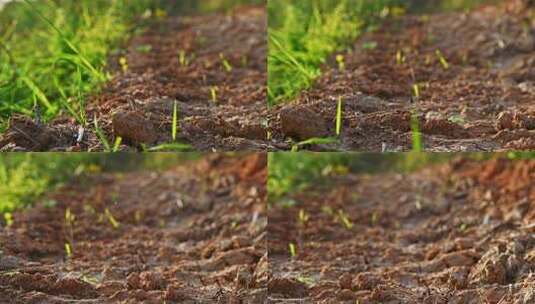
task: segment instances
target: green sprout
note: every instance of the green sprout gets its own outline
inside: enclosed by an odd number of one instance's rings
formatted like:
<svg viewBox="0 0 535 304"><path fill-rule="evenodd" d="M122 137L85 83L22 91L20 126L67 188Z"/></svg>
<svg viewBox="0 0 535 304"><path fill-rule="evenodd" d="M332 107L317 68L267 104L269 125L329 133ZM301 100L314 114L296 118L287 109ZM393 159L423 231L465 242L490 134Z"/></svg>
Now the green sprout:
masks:
<svg viewBox="0 0 535 304"><path fill-rule="evenodd" d="M420 98L421 94L420 96L420 88L419 84L415 83L414 85L413 83L413 94L416 98Z"/></svg>
<svg viewBox="0 0 535 304"><path fill-rule="evenodd" d="M411 118L412 139L413 145L413 152L419 152L423 151L423 146L422 142L420 129L419 124L419 119L417 115L412 113Z"/></svg>
<svg viewBox="0 0 535 304"><path fill-rule="evenodd" d="M309 220L309 216L304 209L300 209L299 213L298 218L300 224L303 225Z"/></svg>
<svg viewBox="0 0 535 304"><path fill-rule="evenodd" d="M336 61L338 64L338 68L340 72L346 71L345 70L345 59L343 55L340 54L336 56Z"/></svg>
<svg viewBox="0 0 535 304"><path fill-rule="evenodd" d="M179 62L182 67L184 67L188 65L189 63L187 58L186 53L184 50L180 50L178 55L179 59Z"/></svg>
<svg viewBox="0 0 535 304"><path fill-rule="evenodd" d="M122 143L122 137L118 136L119 137L116 137L112 151L113 152L115 153L118 152Z"/></svg>
<svg viewBox="0 0 535 304"><path fill-rule="evenodd" d="M293 243L289 243L289 247L290 255L293 259L297 254L297 252L296 245Z"/></svg>
<svg viewBox="0 0 535 304"><path fill-rule="evenodd" d="M441 51L437 49L435 52L440 62L444 69L449 69L449 64L445 57L443 55Z"/></svg>
<svg viewBox="0 0 535 304"><path fill-rule="evenodd" d="M396 54L396 61L397 65L400 65L404 63L405 61L405 56L404 56L402 51L400 50L398 50Z"/></svg>
<svg viewBox="0 0 535 304"><path fill-rule="evenodd" d="M4 219L6 223L7 227L8 227L12 226L14 222L12 213L7 212L5 213L4 214Z"/></svg>
<svg viewBox="0 0 535 304"><path fill-rule="evenodd" d="M340 220L341 220L344 225L346 229L350 230L353 228L353 224L346 213L342 210L338 210L338 216Z"/></svg>
<svg viewBox="0 0 535 304"><path fill-rule="evenodd" d="M70 244L69 243L65 243L65 249L66 255L69 259L72 255L72 249Z"/></svg>
<svg viewBox="0 0 535 304"><path fill-rule="evenodd" d="M128 70L128 64L127 59L126 57L122 57L119 59L119 63L123 72L126 73Z"/></svg>
<svg viewBox="0 0 535 304"><path fill-rule="evenodd" d="M232 72L233 69L231 65L228 60L224 57L223 53L220 53L220 58L225 69L228 73Z"/></svg>
<svg viewBox="0 0 535 304"><path fill-rule="evenodd" d="M107 207L105 210L105 215L108 219L113 228L116 229L120 227L120 225L116 220L111 213Z"/></svg>
<svg viewBox="0 0 535 304"><path fill-rule="evenodd" d="M342 125L342 99L340 96L338 99L337 111L336 118L336 135L340 137Z"/></svg>
<svg viewBox="0 0 535 304"><path fill-rule="evenodd" d="M212 102L217 103L217 91L219 90L218 87L214 86L213 87L212 86L210 90L211 92L211 98Z"/></svg>
<svg viewBox="0 0 535 304"><path fill-rule="evenodd" d="M104 134L103 130L99 127L98 120L96 113L94 115L94 126L95 132L97 136L101 142L104 147L106 152L108 152L112 151L111 147L109 142Z"/></svg>
<svg viewBox="0 0 535 304"><path fill-rule="evenodd" d="M71 257L72 255L72 245L74 237L74 233L73 228L76 216L71 212L70 208L65 209L65 224L67 228L68 232L67 238L68 240L65 244L65 248L67 257Z"/></svg>

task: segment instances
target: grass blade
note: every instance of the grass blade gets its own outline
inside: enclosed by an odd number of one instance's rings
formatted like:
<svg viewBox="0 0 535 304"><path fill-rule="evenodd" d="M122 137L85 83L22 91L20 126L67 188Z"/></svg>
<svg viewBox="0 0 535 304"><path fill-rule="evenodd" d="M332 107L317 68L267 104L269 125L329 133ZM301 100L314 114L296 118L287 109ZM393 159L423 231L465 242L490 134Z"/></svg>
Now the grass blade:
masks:
<svg viewBox="0 0 535 304"><path fill-rule="evenodd" d="M339 97L338 101L336 119L336 135L340 137L342 125L342 99L343 98Z"/></svg>
<svg viewBox="0 0 535 304"><path fill-rule="evenodd" d="M101 142L104 147L106 152L110 152L111 151L111 147L104 133L98 124L98 119L96 113L94 116L94 126L95 132L97 136Z"/></svg>

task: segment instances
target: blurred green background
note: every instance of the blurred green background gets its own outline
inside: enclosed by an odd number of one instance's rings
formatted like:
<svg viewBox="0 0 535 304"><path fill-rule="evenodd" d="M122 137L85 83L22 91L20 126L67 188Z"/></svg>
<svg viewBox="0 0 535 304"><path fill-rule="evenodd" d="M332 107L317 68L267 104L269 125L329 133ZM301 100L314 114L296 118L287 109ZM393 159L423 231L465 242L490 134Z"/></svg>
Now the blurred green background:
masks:
<svg viewBox="0 0 535 304"><path fill-rule="evenodd" d="M1 153L0 158L0 213L10 212L22 207L31 206L38 197L47 192L51 192L59 186L75 178L95 173L106 172L125 172L139 170L162 170L170 168L183 162L200 158L203 155L196 153L157 153L153 154L125 153L116 154L110 153Z"/></svg>
<svg viewBox="0 0 535 304"><path fill-rule="evenodd" d="M297 153L285 152L269 153L268 164L269 171L268 184L269 202L274 203L296 191L300 191L315 183L328 183L330 176L352 173L370 173L399 172L403 173L411 172L436 163L446 162L459 157L481 160L500 157L512 159L535 159L535 152L516 153L512 152L504 154L500 153L421 153L417 152L407 153L321 153L303 152Z"/></svg>

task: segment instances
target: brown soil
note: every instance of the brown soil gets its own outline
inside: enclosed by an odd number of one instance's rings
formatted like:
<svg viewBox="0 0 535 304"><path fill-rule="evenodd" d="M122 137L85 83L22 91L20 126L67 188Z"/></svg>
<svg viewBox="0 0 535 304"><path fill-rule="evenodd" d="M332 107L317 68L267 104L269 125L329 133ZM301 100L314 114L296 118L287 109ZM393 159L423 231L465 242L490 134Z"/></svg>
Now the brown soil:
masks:
<svg viewBox="0 0 535 304"><path fill-rule="evenodd" d="M328 185L317 185L292 198L299 203L294 208L273 207L269 213L268 242L271 275L268 285L269 303L524 303L535 303L535 161L510 161L502 159L489 161L457 160L445 165L435 166L410 174L350 175L342 177L333 177ZM291 259L288 247L291 242L297 246L297 255ZM300 210L304 210L307 221L298 221ZM348 218L348 225L343 223L342 217Z"/></svg>
<svg viewBox="0 0 535 304"><path fill-rule="evenodd" d="M91 98L87 112L92 121L79 139L79 127L72 118L60 118L48 125L39 125L25 117L14 117L7 132L0 139L0 148L9 151L100 151L104 148L93 130L92 118L97 115L101 126L113 144L115 136L121 136L124 144L121 150L133 150L143 145L150 147L172 141L172 122L174 101L178 102L179 116L178 141L191 144L196 150L207 151L264 150L267 136L266 123L266 64L267 44L266 33L267 21L264 7L242 7L227 15L221 14L205 16L181 17L170 17L153 25L143 34L132 39L124 53L111 59L116 75L112 81L106 85L100 95ZM121 57L127 58L128 71L124 73L118 62ZM180 51L184 52L184 62L180 62ZM212 97L212 88L216 91L215 103ZM225 62L229 63L232 70L228 71Z"/></svg>
<svg viewBox="0 0 535 304"><path fill-rule="evenodd" d="M270 115L274 147L283 150L291 148L289 140L300 141L311 137L334 136L337 102L340 96L343 101L343 130L339 143L308 148L317 150L404 151L412 149L411 113L416 113L425 148L430 151L473 151L530 150L535 149L535 13L532 2L521 0L510 0L497 7L488 5L467 13L441 13L429 15L408 15L388 20L379 30L364 34L355 44L350 54L345 54L346 71L339 71L335 60L331 59L324 72L311 89L301 94L294 103L276 106ZM438 49L450 67L444 68L436 53ZM413 89L414 83L419 85L420 97L416 99ZM399 65L396 57L399 49L402 61ZM372 43L378 43L375 49L366 48ZM295 120L308 123L294 124Z"/></svg>
<svg viewBox="0 0 535 304"><path fill-rule="evenodd" d="M40 203L37 207L14 215L14 225L0 229L0 303L232 303L264 303L267 295L266 202L266 156L261 154L228 157L217 155L208 156L202 160L160 173L150 172L94 176L73 182L56 192L46 196L43 201L56 201L55 207ZM71 229L66 218L67 209L75 216ZM66 257L65 243L72 243L72 257ZM118 223L115 228L110 217Z"/></svg>

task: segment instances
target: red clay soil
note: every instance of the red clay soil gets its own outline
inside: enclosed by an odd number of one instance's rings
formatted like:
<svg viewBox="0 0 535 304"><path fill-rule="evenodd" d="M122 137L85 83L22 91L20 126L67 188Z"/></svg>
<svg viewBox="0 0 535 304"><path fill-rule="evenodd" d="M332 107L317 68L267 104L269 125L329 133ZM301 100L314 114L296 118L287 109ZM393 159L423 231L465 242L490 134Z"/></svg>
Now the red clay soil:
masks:
<svg viewBox="0 0 535 304"><path fill-rule="evenodd" d="M430 151L471 151L534 150L535 146L535 11L532 0L508 0L497 6L484 6L467 13L456 12L427 15L408 15L390 19L377 31L364 34L355 44L350 54L345 54L345 71L339 71L335 60L331 59L323 74L311 89L301 94L295 102L275 107L271 115L274 148L284 150L290 148L289 138L299 141L314 137L334 136L337 102L340 96L343 102L343 128L340 143L308 147L314 150L404 151L412 149L411 117L415 112L425 148ZM415 97L413 84L419 84L420 98ZM441 64L437 49L446 60L447 69ZM399 50L401 63L396 59ZM369 49L375 42L377 47Z"/></svg>
<svg viewBox="0 0 535 304"><path fill-rule="evenodd" d="M43 198L43 202L52 200L58 203L53 207L40 203L36 208L14 214L14 225L0 229L0 303L252 303L264 303L267 296L266 201L266 155L257 154L226 157L221 155L209 156L202 160L161 173L151 172L94 176L73 182L62 189ZM72 257L66 258L65 243L72 243ZM66 219L67 209L75 216L71 226ZM116 228L111 217L118 223Z"/></svg>
<svg viewBox="0 0 535 304"><path fill-rule="evenodd" d="M502 159L489 161L457 160L445 165L435 166L410 174L351 175L335 178L326 186L317 186L293 197L300 204L290 208L274 207L269 212L268 242L270 265L270 279L268 283L269 303L427 303L431 304L450 303L476 304L483 303L535 303L535 161L510 161ZM288 250L290 242L297 245L297 255L292 259ZM306 221L298 220L301 208L304 212L300 218L309 217Z"/></svg>
<svg viewBox="0 0 535 304"><path fill-rule="evenodd" d="M266 33L267 21L264 7L242 7L227 15L223 14L187 17L175 16L156 23L143 34L131 40L124 54L111 59L116 74L112 81L106 85L100 94L91 98L87 111L92 123L78 139L79 127L72 118L60 118L48 125L38 125L28 118L16 117L11 120L10 128L0 139L0 148L9 151L102 151L103 146L94 132L92 120L95 114L112 144L116 136L121 136L124 143L122 150L132 150L144 145L150 147L172 141L172 122L174 101L178 101L179 123L178 141L192 145L196 150L207 151L264 150L267 136L266 123L266 64L267 44ZM124 74L118 63L121 56L127 59L128 70ZM216 90L215 103L212 97L212 88ZM184 55L184 61L180 62L181 50ZM228 72L227 61L232 70Z"/></svg>

